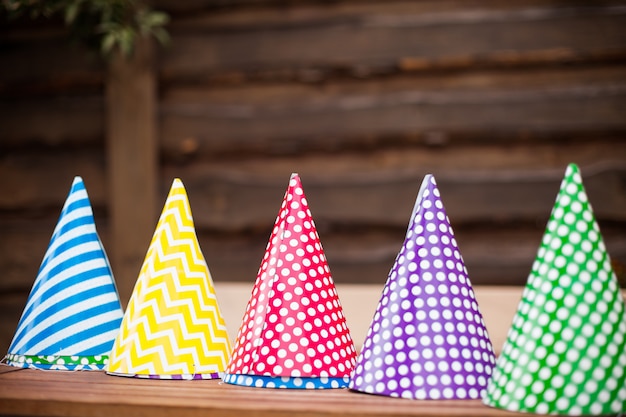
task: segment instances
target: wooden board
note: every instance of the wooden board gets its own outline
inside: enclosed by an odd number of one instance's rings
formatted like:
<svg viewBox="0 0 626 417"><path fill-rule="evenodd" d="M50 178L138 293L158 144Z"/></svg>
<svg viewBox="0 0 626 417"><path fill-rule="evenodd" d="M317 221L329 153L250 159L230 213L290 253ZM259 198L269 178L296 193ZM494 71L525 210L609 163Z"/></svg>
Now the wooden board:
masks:
<svg viewBox="0 0 626 417"><path fill-rule="evenodd" d="M105 117L104 113L105 109L104 101L101 95L73 95L61 97L57 96L22 99L8 98L0 99L0 120L2 124L2 146L7 149L18 148L35 145L43 145L49 148L62 146L98 147L103 146L104 141Z"/></svg>
<svg viewBox="0 0 626 417"><path fill-rule="evenodd" d="M158 216L157 200L159 147L157 128L157 83L153 65L154 55L153 44L149 39L136 44L132 57L127 57L119 53L111 59L107 80L106 100L107 106L107 136L106 140L107 162L106 179L109 188L107 206L109 210L110 238L116 244L109 246L108 255L118 278L117 289L123 300L123 305L130 296L136 279L136 271L140 268L145 256L144 244L152 237Z"/></svg>
<svg viewBox="0 0 626 417"><path fill-rule="evenodd" d="M419 168L391 170L353 171L338 172L328 175L323 162L317 167L292 164L293 172L299 172L316 223L331 224L385 226L405 226L423 176L430 172ZM544 171L470 170L450 170L431 170L436 179L452 224L488 221L546 221L552 208L565 169ZM192 192L192 206L197 226L214 230L243 230L264 227L275 218L290 172L265 176L236 171L229 175L227 170L215 171L208 165L203 166L195 165L192 169L176 168L164 172L171 177L180 176ZM599 218L622 220L619 208L624 205L624 197L619 189L624 172L619 163L610 169L586 170L585 183ZM250 204L254 204L255 210L249 210Z"/></svg>
<svg viewBox="0 0 626 417"><path fill-rule="evenodd" d="M3 31L0 35L0 61L11 65L0 65L0 95L14 99L26 96L35 96L43 94L85 93L92 94L102 90L104 75L104 65L100 55L70 41L67 34L60 25L49 27L45 25L25 26L3 24Z"/></svg>
<svg viewBox="0 0 626 417"><path fill-rule="evenodd" d="M498 6L491 1L452 5L452 1L439 6L434 2L390 2L381 3L356 2L335 6L322 5L293 9L277 8L268 10L242 9L190 13L186 19L182 15L172 29L174 47L165 51L160 68L163 80L187 79L206 80L221 73L232 73L234 78L252 75L258 78L272 78L290 75L295 79L318 81L337 71L357 76L380 72L392 72L413 58L415 69L446 62L463 67L501 61L512 61L525 54L532 56L546 55L545 61L557 61L564 56L592 56L597 53L624 54L623 27L626 14L620 5L601 5L594 7L560 7L552 2L513 2L508 6Z"/></svg>
<svg viewBox="0 0 626 417"><path fill-rule="evenodd" d="M175 160L187 157L206 158L224 154L231 156L259 153L292 155L304 152L325 152L358 151L395 147L462 145L481 143L497 143L502 146L512 146L522 142L540 145L544 143L621 136L626 129L623 114L626 96L625 71L622 67L607 71L563 71L551 73L525 73L524 83L506 75L481 73L466 76L440 77L427 80L411 79L381 80L357 83L333 83L309 86L286 84L232 88L185 88L173 89L164 94L161 109L161 135L167 158Z"/></svg>
<svg viewBox="0 0 626 417"><path fill-rule="evenodd" d="M162 54L160 73L163 82L238 83L245 79L315 82L338 76L360 79L379 74L467 69L478 67L510 67L608 62L623 60L626 55L623 39L625 13L622 1L606 1L601 4L564 4L559 2L529 0L505 2L485 0L459 3L451 1L389 2L384 3L352 1L336 3L294 2L278 7L276 3L264 1L244 1L215 5L204 2L186 2L184 6L171 1L158 2L155 6L171 12L174 18L169 27L174 41ZM62 26L36 26L23 24L9 25L0 35L0 61L13 63L0 68L0 93L15 97L34 94L101 90L104 78L104 65L100 56L76 45L68 45L67 35Z"/></svg>
<svg viewBox="0 0 626 417"><path fill-rule="evenodd" d="M93 205L103 207L106 203L107 192L105 178L106 173L105 157L103 149L86 148L70 149L65 148L49 149L34 148L11 150L0 157L0 175L3 179L0 183L0 206L6 212L14 212L8 218L30 217L48 209L54 211L57 218L69 192L74 176L78 175L83 178L88 194Z"/></svg>
<svg viewBox="0 0 626 417"><path fill-rule="evenodd" d="M424 77L399 77L359 81L338 81L317 85L290 83L238 86L180 86L165 89L159 102L158 131L165 160L184 161L194 158L214 159L222 155L244 156L262 153L270 155L373 150L382 148L428 146L463 146L482 143L494 143L502 146L560 144L573 141L614 140L624 136L626 124L622 115L626 106L626 71L621 64L601 67L531 70L507 72L480 71L467 74L441 74ZM48 146L102 146L104 138L104 101L100 96L75 94L64 96L10 98L0 99L0 121L3 127L3 146L7 148L36 144Z"/></svg>
<svg viewBox="0 0 626 417"><path fill-rule="evenodd" d="M249 158L240 160L200 161L183 165L168 164L161 167L156 206L159 211L174 178L181 178L188 191L197 226L203 229L231 231L265 228L273 222L290 174L298 171L310 200L315 219L320 223L404 227L422 178L427 172L434 175L441 189L445 205L454 224L487 221L538 221L542 223L547 219L567 164L575 161L581 168L585 185L597 217L602 220L623 221L626 198L621 185L626 171L626 142L609 140L590 143L572 144L566 147L554 146L517 147L509 149L496 146L451 147L447 149L423 149L393 150L368 153L324 155L312 154L294 158ZM82 175L94 207L104 207L108 204L103 155L99 150L28 151L13 152L0 159L0 175L11 180L0 182L0 208L9 211L60 210L74 175ZM252 203L256 210L248 210Z"/></svg>
<svg viewBox="0 0 626 417"><path fill-rule="evenodd" d="M159 417L168 416L192 417L209 415L217 417L251 416L262 417L284 417L363 416L505 416L509 413L486 407L478 400L415 401L363 394L344 389L326 390L293 390L246 388L223 383L219 380L191 381L158 381L109 376L101 372L44 372L33 370L4 370L0 375L0 413L13 415L97 417L114 415Z"/></svg>
<svg viewBox="0 0 626 417"><path fill-rule="evenodd" d="M370 416L509 416L509 412L501 411L484 406L479 400L459 401L415 401L363 394L344 389L334 390L281 390L240 387L222 383L218 380L206 381L160 381L108 376L102 372L72 372L27 370L0 365L0 415L64 416L108 416L112 415L137 416L224 416L252 415L257 416ZM475 287L476 297L495 349L499 352L521 297L522 288ZM382 290L382 285L338 286L337 289L352 336L357 345L361 344ZM243 314L251 289L250 285L217 283L216 290L221 308L232 337Z"/></svg>

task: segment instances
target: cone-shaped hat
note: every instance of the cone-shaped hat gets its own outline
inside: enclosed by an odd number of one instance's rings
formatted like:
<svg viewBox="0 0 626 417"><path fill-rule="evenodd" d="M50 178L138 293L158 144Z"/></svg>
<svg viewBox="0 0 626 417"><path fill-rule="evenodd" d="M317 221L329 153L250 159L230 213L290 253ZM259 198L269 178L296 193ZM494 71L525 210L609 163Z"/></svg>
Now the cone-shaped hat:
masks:
<svg viewBox="0 0 626 417"><path fill-rule="evenodd" d="M427 175L422 183L409 224L406 238L391 270L350 382L349 388L368 393L414 399L477 399L483 395L495 361L495 355L462 258L433 175Z"/></svg>
<svg viewBox="0 0 626 417"><path fill-rule="evenodd" d="M56 370L91 370L104 369L122 318L122 310L107 256L96 230L92 209L82 178L75 177L49 244L8 352L7 363L14 366Z"/></svg>
<svg viewBox="0 0 626 417"><path fill-rule="evenodd" d="M346 386L356 358L356 352L307 201L298 174L292 175L265 252L252 293L244 315L224 381L238 385L283 388L337 388Z"/></svg>
<svg viewBox="0 0 626 417"><path fill-rule="evenodd" d="M107 372L115 375L162 379L206 379L219 378L227 365L230 351L230 344L225 323L219 308L211 276L197 239L186 191L180 179L175 179L172 185L159 220L122 322L120 331L112 350Z"/></svg>
<svg viewBox="0 0 626 417"><path fill-rule="evenodd" d="M624 302L595 218L584 188L578 167L571 163L567 169L516 314L489 384L484 403L497 408L538 414L589 415L626 413L626 316Z"/></svg>

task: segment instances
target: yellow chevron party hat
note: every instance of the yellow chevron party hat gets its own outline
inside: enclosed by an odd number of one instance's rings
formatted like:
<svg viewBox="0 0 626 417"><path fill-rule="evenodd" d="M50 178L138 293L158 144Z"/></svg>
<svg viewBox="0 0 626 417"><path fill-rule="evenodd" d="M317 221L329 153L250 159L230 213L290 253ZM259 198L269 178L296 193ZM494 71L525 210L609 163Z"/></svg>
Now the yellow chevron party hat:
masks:
<svg viewBox="0 0 626 417"><path fill-rule="evenodd" d="M174 179L122 322L120 332L114 343L106 373L115 375L159 379L211 379L221 377L228 363L231 347L225 323L219 309L210 272L199 246L186 191L180 179Z"/></svg>

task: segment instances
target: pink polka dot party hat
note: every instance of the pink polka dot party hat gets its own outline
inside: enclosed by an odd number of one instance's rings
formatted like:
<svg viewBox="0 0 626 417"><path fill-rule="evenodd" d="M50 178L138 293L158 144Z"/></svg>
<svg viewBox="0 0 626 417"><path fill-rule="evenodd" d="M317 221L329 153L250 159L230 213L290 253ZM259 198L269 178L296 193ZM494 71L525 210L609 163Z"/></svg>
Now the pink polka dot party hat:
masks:
<svg viewBox="0 0 626 417"><path fill-rule="evenodd" d="M271 234L235 343L224 381L236 385L271 388L314 389L346 387L355 362L356 353L324 252L298 174L293 173L290 178L289 184Z"/></svg>
<svg viewBox="0 0 626 417"><path fill-rule="evenodd" d="M107 372L112 375L156 379L215 379L220 377L228 362L231 347L225 323L219 308L211 275L199 245L186 191L181 180L176 178L172 184L122 321L120 331L113 346Z"/></svg>
<svg viewBox="0 0 626 417"><path fill-rule="evenodd" d="M484 393L495 362L495 354L481 314L434 177L429 174L423 180L411 217L405 240L391 270L359 356L349 386L353 390L367 393L412 399L480 399Z"/></svg>
<svg viewBox="0 0 626 417"><path fill-rule="evenodd" d="M626 412L626 315L624 301L597 223L585 190L579 168L571 163L566 171L513 322L489 383L487 393L483 401L487 405L506 410L539 414L564 415L615 415Z"/></svg>
<svg viewBox="0 0 626 417"><path fill-rule="evenodd" d="M105 367L115 338L118 333L123 313L107 256L96 229L91 205L83 179L77 175L74 179L34 283L5 360L9 365L48 370L100 370Z"/></svg>

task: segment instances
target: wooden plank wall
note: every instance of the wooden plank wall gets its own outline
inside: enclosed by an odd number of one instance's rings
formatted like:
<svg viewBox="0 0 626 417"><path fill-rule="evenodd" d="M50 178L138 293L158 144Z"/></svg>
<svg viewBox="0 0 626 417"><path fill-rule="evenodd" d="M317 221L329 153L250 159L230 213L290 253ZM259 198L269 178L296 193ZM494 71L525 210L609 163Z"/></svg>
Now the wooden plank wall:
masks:
<svg viewBox="0 0 626 417"><path fill-rule="evenodd" d="M181 177L187 189L201 245L215 280L253 282L291 172L299 172L336 282L383 284L403 237L420 182L427 172L435 175L473 284L520 285L525 282L567 163L578 163L610 254L624 286L626 258L626 1L475 0L345 1L197 0L182 2L154 0L154 6L171 13L171 46L158 50L154 70L158 83L159 194L157 214L174 177ZM106 67L99 57L68 41L62 26L42 23L3 26L0 35L0 295L8 334L12 332L75 174L84 177L105 247L118 245L110 237L110 202L106 154ZM115 279L131 286L137 274L125 274Z"/></svg>

